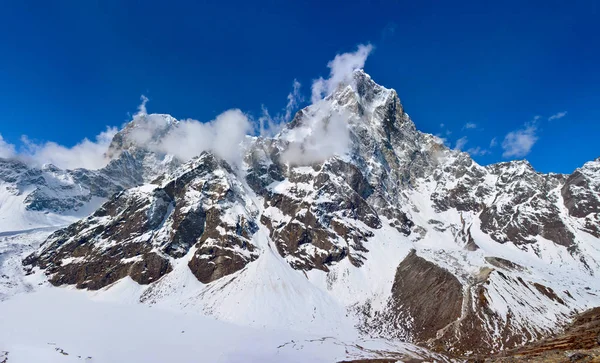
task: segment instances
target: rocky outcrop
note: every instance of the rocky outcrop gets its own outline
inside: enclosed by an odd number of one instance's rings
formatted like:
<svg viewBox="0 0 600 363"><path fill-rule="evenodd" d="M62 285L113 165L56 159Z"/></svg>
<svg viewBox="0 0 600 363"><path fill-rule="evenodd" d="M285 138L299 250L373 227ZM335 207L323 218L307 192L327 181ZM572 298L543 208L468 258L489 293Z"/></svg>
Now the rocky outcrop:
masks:
<svg viewBox="0 0 600 363"><path fill-rule="evenodd" d="M570 215L580 218L583 218L591 214L595 214L600 213L600 199L598 196L600 192L600 181L598 175L600 172L600 158L587 163L568 177L561 190L565 206L568 210Z"/></svg>
<svg viewBox="0 0 600 363"><path fill-rule="evenodd" d="M575 316L572 323L564 329L564 331L555 336L538 341L513 350L508 351L493 357L480 357L471 359L472 362L568 362L579 362L583 363L600 361L600 308L594 308Z"/></svg>
<svg viewBox="0 0 600 363"><path fill-rule="evenodd" d="M131 189L118 194L106 203L91 216L55 233L49 237L40 251L28 257L23 264L45 269L50 281L55 285L74 284L80 288L99 289L127 276L142 284L153 282L171 271L171 260L185 257L193 246L195 250L188 266L200 281L207 283L242 268L257 257L255 248L249 240L257 227L250 212L246 210L240 185L227 164L214 158L211 154L204 154L185 165L173 178L160 186L152 185Z"/></svg>
<svg viewBox="0 0 600 363"><path fill-rule="evenodd" d="M391 308L396 318L396 324L405 330L410 331L414 341L424 343L437 337L438 331L460 318L463 300L463 286L453 274L437 265L418 256L414 250L398 265L392 289Z"/></svg>
<svg viewBox="0 0 600 363"><path fill-rule="evenodd" d="M574 242L574 236L560 216L558 193L561 184L564 180L563 176L555 174L543 175L535 172L528 162L511 162L494 165L489 167L492 174L497 177L495 184L496 193L491 203L485 206L480 216L482 230L490 234L493 239L502 243L510 241L519 244L535 242L535 236L541 236L563 246L572 246Z"/></svg>
<svg viewBox="0 0 600 363"><path fill-rule="evenodd" d="M261 222L269 229L271 238L277 247L278 252L289 261L292 267L307 270L315 268L327 271L327 266L348 257L352 263L359 266L363 257L362 253L367 252L366 241L374 235L369 229L377 229L382 225L377 213L366 201L371 192L371 187L358 170L352 165L337 159L333 159L327 163L310 167L290 168L285 172L285 179L271 184L265 201L265 211L261 217Z"/></svg>

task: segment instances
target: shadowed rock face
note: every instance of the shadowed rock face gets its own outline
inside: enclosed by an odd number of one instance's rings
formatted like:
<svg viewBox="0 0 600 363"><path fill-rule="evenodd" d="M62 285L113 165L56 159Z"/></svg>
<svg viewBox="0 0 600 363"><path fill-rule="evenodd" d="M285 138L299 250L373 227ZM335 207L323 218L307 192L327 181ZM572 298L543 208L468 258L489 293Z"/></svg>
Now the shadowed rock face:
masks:
<svg viewBox="0 0 600 363"><path fill-rule="evenodd" d="M106 203L91 216L54 233L47 240L40 251L30 256L24 261L25 265L38 266L46 270L51 282L56 285L73 284L80 288L99 289L127 276L142 284L153 282L172 270L171 261L187 255L192 247L195 251L189 263L190 268L199 280L206 283L238 270L257 257L254 246L250 242L250 238L257 228L247 210L241 214L229 212L232 207L243 204L240 187L228 165L209 154L205 154L191 162L169 181L160 186L146 186L121 192Z"/></svg>
<svg viewBox="0 0 600 363"><path fill-rule="evenodd" d="M410 329L414 341L425 342L436 337L437 332L456 320L460 318L463 298L462 285L453 274L437 265L418 256L414 250L398 265L392 290L392 305L391 309L397 316L397 324L411 324L403 329Z"/></svg>
<svg viewBox="0 0 600 363"><path fill-rule="evenodd" d="M221 212L218 208L212 208L206 211L206 219L204 231L195 247L196 251L188 265L193 274L203 283L208 283L242 269L250 262L258 257L258 253L255 247L250 241L252 236L258 228L255 223L244 216L239 216L234 225L223 223Z"/></svg>

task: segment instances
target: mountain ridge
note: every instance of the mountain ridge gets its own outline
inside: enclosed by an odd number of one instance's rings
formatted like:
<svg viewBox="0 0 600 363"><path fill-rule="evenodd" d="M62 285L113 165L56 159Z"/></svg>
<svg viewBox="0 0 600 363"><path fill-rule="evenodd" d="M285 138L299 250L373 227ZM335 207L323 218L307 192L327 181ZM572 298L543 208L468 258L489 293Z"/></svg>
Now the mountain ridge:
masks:
<svg viewBox="0 0 600 363"><path fill-rule="evenodd" d="M100 175L121 166L132 184L120 183L121 189L90 216L52 234L40 248L23 262L31 272L44 272L52 284L91 289L116 289L121 285L140 284L137 301L198 311L248 325L283 327L340 334L345 329L355 330L358 335L404 340L439 351L459 355L492 353L541 338L556 331L576 311L599 305L600 286L593 277L600 269L600 158L587 163L569 175L537 173L527 161L511 161L481 167L466 153L449 149L435 136L420 132L403 108L396 92L376 84L363 70L353 72L350 84L343 84L322 100L299 111L294 118L276 137L251 137L241 165L233 167L209 151L185 163L125 140L137 125L132 123L114 137L109 153L113 158ZM178 124L172 120L156 134L143 135L146 142L156 142ZM167 120L165 115L142 116Z"/></svg>

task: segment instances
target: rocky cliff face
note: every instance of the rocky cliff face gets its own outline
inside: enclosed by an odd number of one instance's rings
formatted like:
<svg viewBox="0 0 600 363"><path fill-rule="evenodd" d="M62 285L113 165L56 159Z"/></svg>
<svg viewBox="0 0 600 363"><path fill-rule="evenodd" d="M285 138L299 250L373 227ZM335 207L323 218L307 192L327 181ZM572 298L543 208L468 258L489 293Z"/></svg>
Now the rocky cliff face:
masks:
<svg viewBox="0 0 600 363"><path fill-rule="evenodd" d="M251 242L251 236L257 228L255 220L256 212L247 209L242 187L230 168L225 162L216 159L210 154L204 154L182 166L172 177L157 184L150 184L120 192L89 217L51 235L38 254L30 256L24 263L38 265L52 275L49 281L56 285L75 284L80 288L100 289L126 276L141 284L151 283L172 270L170 259L179 259L191 253L188 265L191 271L200 281L207 283L236 271L258 257Z"/></svg>
<svg viewBox="0 0 600 363"><path fill-rule="evenodd" d="M235 294L249 286L261 287L251 295L264 303L264 309L282 310L281 301L284 295L290 305L286 314L272 324L293 324L301 319L311 327L322 327L319 321L338 315L366 335L406 340L455 354L491 353L553 333L574 311L600 304L600 285L595 277L600 268L600 159L591 162L569 175L539 174L524 160L481 167L466 154L446 148L436 137L419 132L403 109L396 92L378 85L362 71L356 71L350 84L344 84L324 100L299 111L293 121L275 138L249 138L243 166L235 169L208 152L184 163L145 148L134 135L147 119L130 124L116 136L108 153L114 158L106 168L97 172L75 171L67 173L89 187L86 195L108 196L117 191L96 213L52 234L38 252L25 259L26 268L42 269L53 284L92 289L105 288L128 276L139 284L149 285L141 300L160 303L177 295L181 306L193 306L221 317L258 315L256 306ZM37 172L15 164L12 175L2 177L17 186L19 178L36 185ZM164 123L144 140L151 143L166 135L176 122L161 114L147 117ZM314 138L322 132L344 147L332 151L314 148ZM298 310L313 312L310 322L296 314L294 300L306 302ZM191 288L186 277L190 272L201 283ZM33 204L45 209L60 203ZM238 299L234 313L228 300Z"/></svg>

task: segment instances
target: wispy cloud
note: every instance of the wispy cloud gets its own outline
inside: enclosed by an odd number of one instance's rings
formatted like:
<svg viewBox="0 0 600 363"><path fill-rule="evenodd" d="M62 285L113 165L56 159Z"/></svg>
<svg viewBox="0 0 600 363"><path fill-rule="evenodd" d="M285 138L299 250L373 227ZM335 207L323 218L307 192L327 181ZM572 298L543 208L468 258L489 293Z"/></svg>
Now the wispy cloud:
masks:
<svg viewBox="0 0 600 363"><path fill-rule="evenodd" d="M313 82L312 87L312 95L311 100L313 104L321 100L323 96L331 93L336 89L339 84L347 82L351 76L353 71L364 67L365 61L373 49L372 44L361 44L355 52L349 53L338 54L333 60L328 63L328 68L330 68L330 75L328 79L324 79L321 77Z"/></svg>
<svg viewBox="0 0 600 363"><path fill-rule="evenodd" d="M548 121L551 121L560 119L566 116L567 115L567 111L562 111L564 112L559 112L555 114L550 116L548 119Z"/></svg>
<svg viewBox="0 0 600 363"><path fill-rule="evenodd" d="M78 168L97 169L104 167L109 161L105 154L111 142L113 137L118 131L116 127L107 127L106 130L97 135L94 142L86 138L70 148L51 141L39 143L32 141L26 135L22 136L21 141L24 147L17 156L36 165L40 165L49 163L64 169L74 169Z"/></svg>
<svg viewBox="0 0 600 363"><path fill-rule="evenodd" d="M473 129L477 128L477 124L469 122L467 123L463 126L463 129Z"/></svg>
<svg viewBox="0 0 600 363"><path fill-rule="evenodd" d="M390 22L384 27L381 33L381 40L384 41L388 38L393 36L395 33L397 28L397 24L393 22Z"/></svg>
<svg viewBox="0 0 600 363"><path fill-rule="evenodd" d="M294 112L304 100L304 98L300 91L302 85L295 78L292 85L292 90L287 97L287 103L283 113L279 113L272 117L267 109L263 104L261 108L261 115L258 119L258 126L259 128L258 133L262 136L267 137L271 137L280 132L284 125L291 120Z"/></svg>
<svg viewBox="0 0 600 363"><path fill-rule="evenodd" d="M349 83L354 70L363 68L366 60L374 47L370 44L360 44L356 51L336 55L327 65L330 70L329 79L317 78L312 85L311 107L308 109L301 127L283 131L287 134L282 136L289 141L288 147L282 154L282 161L292 164L309 164L322 161L335 155L344 155L350 148L350 136L348 128L348 119L352 116L339 110L332 110L327 103L322 102L323 97L334 92L339 85Z"/></svg>
<svg viewBox="0 0 600 363"><path fill-rule="evenodd" d="M530 153L531 149L538 140L537 131L538 131L537 124L539 117L535 117L533 121L527 123L520 129L509 132L505 137L502 143L502 147L504 151L502 155L506 158L513 157L523 157Z"/></svg>
<svg viewBox="0 0 600 363"><path fill-rule="evenodd" d="M490 142L489 147L492 148L496 147L498 143L496 138L494 136Z"/></svg>
<svg viewBox="0 0 600 363"><path fill-rule="evenodd" d="M454 149L460 151L462 151L464 147L467 143L468 142L468 138L465 136L463 136L456 141Z"/></svg>
<svg viewBox="0 0 600 363"><path fill-rule="evenodd" d="M301 84L295 78L293 82L292 90L287 97L288 101L285 110L284 121L289 122L292 116L292 112L298 107L300 103L304 101L304 99L300 92Z"/></svg>
<svg viewBox="0 0 600 363"><path fill-rule="evenodd" d="M482 147L476 146L478 147L466 149L466 152L474 156L481 156L489 154L490 152L489 150L481 148Z"/></svg>
<svg viewBox="0 0 600 363"><path fill-rule="evenodd" d="M0 158L10 158L14 157L16 153L14 145L9 143L5 141L1 134L0 135Z"/></svg>
<svg viewBox="0 0 600 363"><path fill-rule="evenodd" d="M437 134L435 134L434 137L436 138L436 142L439 143L443 144L449 147L450 145L448 143L448 139L444 137L439 133Z"/></svg>
<svg viewBox="0 0 600 363"><path fill-rule="evenodd" d="M439 125L441 129L444 129L437 135L435 136L441 137L442 132L443 133L447 136L451 135L452 133L452 131L446 128L446 127L445 123L440 123L440 125Z"/></svg>
<svg viewBox="0 0 600 363"><path fill-rule="evenodd" d="M135 115L143 115L147 114L146 104L148 103L149 99L145 95L141 95L140 97L141 101L142 101L138 107L138 113Z"/></svg>
<svg viewBox="0 0 600 363"><path fill-rule="evenodd" d="M284 162L297 165L308 165L325 160L335 155L343 155L350 149L350 136L348 128L348 119L353 116L341 110L334 110L321 103L317 107L311 108L305 116L302 126L292 129L286 130L287 134L284 135L284 139L290 141L286 150L282 153L281 158Z"/></svg>

